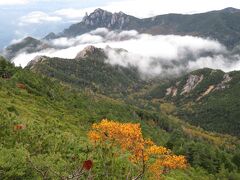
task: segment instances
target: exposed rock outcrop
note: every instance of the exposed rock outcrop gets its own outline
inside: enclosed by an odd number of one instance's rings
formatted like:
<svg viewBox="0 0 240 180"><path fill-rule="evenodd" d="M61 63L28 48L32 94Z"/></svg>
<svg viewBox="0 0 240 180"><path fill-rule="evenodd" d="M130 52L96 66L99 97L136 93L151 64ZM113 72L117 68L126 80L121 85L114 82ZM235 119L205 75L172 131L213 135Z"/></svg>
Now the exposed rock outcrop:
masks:
<svg viewBox="0 0 240 180"><path fill-rule="evenodd" d="M202 74L201 76L195 75L191 75L193 74L189 75L189 76L186 83L183 88L183 92L182 90L181 95L188 94L202 81L204 77Z"/></svg>
<svg viewBox="0 0 240 180"><path fill-rule="evenodd" d="M92 26L107 27L111 29L113 27L117 27L118 29L122 29L125 23L129 22L130 21L129 16L123 13L124 12L114 13L114 14L110 12L103 10L99 8L94 11L94 12L89 15L86 14L82 21L85 25Z"/></svg>
<svg viewBox="0 0 240 180"><path fill-rule="evenodd" d="M105 56L104 50L100 48L97 48L91 45L86 47L76 55L75 59L80 59L95 55L98 55Z"/></svg>
<svg viewBox="0 0 240 180"><path fill-rule="evenodd" d="M230 74L225 74L223 77L223 81L219 84L217 85L216 90L219 90L224 89L229 87L229 85L227 83L231 81L233 79L228 75Z"/></svg>
<svg viewBox="0 0 240 180"><path fill-rule="evenodd" d="M168 96L172 96L173 97L177 96L178 89L176 88L178 87L171 87L166 90L167 91L166 94Z"/></svg>
<svg viewBox="0 0 240 180"><path fill-rule="evenodd" d="M41 63L47 60L49 58L46 56L37 56L27 64L27 67L30 67L30 69L34 68L35 64L37 64L39 61Z"/></svg>
<svg viewBox="0 0 240 180"><path fill-rule="evenodd" d="M211 92L214 90L215 86L214 85L210 85L206 91L200 95L201 96L197 98L197 101L201 100L202 98L206 96Z"/></svg>
<svg viewBox="0 0 240 180"><path fill-rule="evenodd" d="M210 93L217 90L221 90L227 88L229 88L230 85L228 84L226 84L232 80L232 78L228 75L230 74L224 74L222 82L216 85L210 85L206 91L200 95L197 99L197 101L201 100L202 98L206 96Z"/></svg>

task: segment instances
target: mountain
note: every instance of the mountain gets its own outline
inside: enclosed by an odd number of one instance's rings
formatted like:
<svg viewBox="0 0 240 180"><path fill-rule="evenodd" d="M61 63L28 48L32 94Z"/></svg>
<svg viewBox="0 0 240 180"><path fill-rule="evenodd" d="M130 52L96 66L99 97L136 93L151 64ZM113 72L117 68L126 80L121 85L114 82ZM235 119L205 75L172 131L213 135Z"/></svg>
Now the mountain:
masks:
<svg viewBox="0 0 240 180"><path fill-rule="evenodd" d="M222 11L226 13L239 13L240 11L240 9L232 8L233 7L229 7L222 10Z"/></svg>
<svg viewBox="0 0 240 180"><path fill-rule="evenodd" d="M11 45L4 49L3 55L8 59L11 59L17 55L23 52L29 53L41 51L42 50L51 47L46 43L44 42L31 37L27 37L25 38L19 42Z"/></svg>
<svg viewBox="0 0 240 180"><path fill-rule="evenodd" d="M161 15L149 18L141 19L128 15L122 12L116 13L112 13L101 9L97 9L91 14L84 17L81 22L72 25L61 33L57 34L52 32L40 40L35 39L31 37L28 37L17 43L9 46L3 51L6 58L11 59L21 52L28 52L26 53L36 52L51 47L50 43L47 42L60 37L74 37L102 27L112 30L120 31L127 30L135 30L141 33L148 33L154 35L167 35L171 34L178 35L188 35L207 38L216 39L227 47L231 49L240 44L240 10L232 8L229 8L218 11L214 11L198 14L187 15L179 14L171 14Z"/></svg>
<svg viewBox="0 0 240 180"><path fill-rule="evenodd" d="M199 128L190 125L173 116L157 111L149 111L146 109L141 109L136 106L127 104L121 100L115 99L99 94L94 94L87 91L82 91L55 79L44 76L32 72L26 69L17 68L9 62L1 58L0 61L0 119L1 123L0 130L0 177L4 179L60 179L66 179L75 175L86 160L91 160L94 165L91 172L96 179L104 179L106 175L105 172L107 169L109 179L117 179L121 176L124 179L129 176L129 168L131 171L131 175L137 175L141 166L129 161L129 152L119 151L119 147L113 148L113 152L109 146L109 142L107 148L103 146L98 150L96 144L92 144L88 138L89 130L92 126L96 127L102 118L113 119L117 122L126 123L138 123L147 139L151 138L156 144L163 145L170 149L176 154L180 154L186 156L189 164L185 170L175 170L170 173L164 173L165 179L238 179L240 166L239 161L240 154L239 143L239 139L229 136L207 132ZM121 153L121 157L113 153ZM9 73L8 77L2 76ZM84 172L87 178L88 172ZM78 61L84 61L82 58ZM91 60L86 58L85 61ZM105 133L106 137L109 135ZM151 175L151 173L144 176Z"/></svg>
<svg viewBox="0 0 240 180"><path fill-rule="evenodd" d="M92 30L103 27L113 30L122 30L135 29L136 26L140 23L140 19L137 18L123 13L123 12L116 13L112 13L101 9L96 9L95 11L88 16L87 14L80 23L74 24L64 31L61 35L61 36L68 37L73 37L78 35L83 34Z"/></svg>
<svg viewBox="0 0 240 180"><path fill-rule="evenodd" d="M240 43L240 10L232 8L226 8L226 9L198 14L187 15L179 14L171 14L161 15L149 18L141 19L125 14L121 12L117 13L112 13L101 9L97 9L92 13L90 15L86 15L80 23L74 24L67 29L65 29L62 33L58 34L63 37L74 37L98 28L104 27L113 30L136 30L141 33L147 33L155 35L165 34L185 35L189 35L202 37L216 39L228 47L231 48Z"/></svg>
<svg viewBox="0 0 240 180"><path fill-rule="evenodd" d="M199 126L207 130L222 133L240 136L240 119L239 108L240 104L238 99L240 84L240 72L233 72L225 73L219 70L203 69L191 72L176 79L143 79L136 68L132 67L124 67L116 65L112 65L107 62L107 55L105 50L93 46L89 46L78 53L75 59L63 59L59 58L39 57L29 63L26 68L32 71L61 81L81 89L87 89L95 93L103 94L112 97L124 99L128 104L137 104L138 107L146 109L154 109L150 103L154 101L160 102L155 107L161 106L161 103L173 103L176 108L175 113L181 118L194 125Z"/></svg>
<svg viewBox="0 0 240 180"><path fill-rule="evenodd" d="M54 33L52 32L50 33L46 36L42 39L44 40L49 40L58 38L60 36L58 36Z"/></svg>
<svg viewBox="0 0 240 180"><path fill-rule="evenodd" d="M239 136L240 134L240 111L238 110L240 106L240 102L238 98L240 94L238 90L240 87L240 72L236 71L227 73L219 70L205 69L201 69L190 73L182 77L163 83L158 84L153 88L147 92L145 97L148 99L158 99L162 101L167 102L174 103L178 109L177 113L181 118L186 120L192 124L202 127L207 130Z"/></svg>
<svg viewBox="0 0 240 180"><path fill-rule="evenodd" d="M69 83L78 87L85 88L87 87L96 92L100 92L106 94L125 94L135 90L139 88L143 82L136 68L127 68L120 66L116 65L114 66L106 62L107 56L103 49L97 48L93 46L88 46L76 55L76 59L67 59L42 57L38 57L34 60L30 62L26 68L31 69L31 71L43 74L49 77L52 77L60 80L64 82Z"/></svg>

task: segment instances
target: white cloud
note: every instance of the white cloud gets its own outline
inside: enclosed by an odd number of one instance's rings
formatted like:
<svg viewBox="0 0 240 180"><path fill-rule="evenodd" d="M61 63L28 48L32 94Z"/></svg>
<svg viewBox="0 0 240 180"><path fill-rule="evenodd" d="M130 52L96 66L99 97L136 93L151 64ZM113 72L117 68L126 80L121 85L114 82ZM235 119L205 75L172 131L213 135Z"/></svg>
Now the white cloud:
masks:
<svg viewBox="0 0 240 180"><path fill-rule="evenodd" d="M18 4L20 5L23 4L21 5L26 4L30 1L26 0L1 0L0 3L0 5L18 5Z"/></svg>
<svg viewBox="0 0 240 180"><path fill-rule="evenodd" d="M38 24L46 22L57 22L62 20L63 19L57 16L53 16L49 15L46 13L39 11L35 11L33 12L32 12L28 14L27 15L20 18L20 25L29 24Z"/></svg>
<svg viewBox="0 0 240 180"><path fill-rule="evenodd" d="M195 1L191 0L151 0L145 1L147 0L125 0L121 1L118 1L112 2L102 7L110 11L114 12L119 11L123 11L126 13L137 16L138 17L149 17L161 14L174 13L180 13L189 14L209 11L222 9L228 7L233 7L240 8L240 5L239 0L210 0L212 1L206 0L199 0Z"/></svg>
<svg viewBox="0 0 240 180"><path fill-rule="evenodd" d="M215 40L206 39L189 36L165 35L159 35L155 36L144 34L140 34L135 31L114 32L103 28L101 28L89 33L71 39L63 38L51 41L51 43L65 48L61 49L51 49L31 54L22 53L12 60L17 65L26 66L30 60L39 55L45 55L51 57L58 57L71 59L75 57L77 53L88 45L93 45L97 47L104 48L108 45L114 48L122 48L127 50L128 52L124 51L120 53L108 48L106 50L108 57L107 62L113 65L117 64L126 67L130 65L135 66L145 75L151 76L160 75L175 75L180 73L205 67L221 69L225 71L238 70L240 69L240 59L239 55L231 55L231 53L227 51L225 47Z"/></svg>
<svg viewBox="0 0 240 180"><path fill-rule="evenodd" d="M167 0L169 1L163 0L147 0L149 1L143 0L115 0L98 6L94 6L85 8L76 8L60 9L56 11L56 15L62 16L71 19L78 19L84 16L86 12L89 13L93 12L93 10L97 8L101 8L107 10L111 12L117 12L122 11L127 14L142 18L150 17L162 14L173 13L191 14L223 9L227 7L231 7L240 8L239 0L200 0L195 1L191 0Z"/></svg>
<svg viewBox="0 0 240 180"><path fill-rule="evenodd" d="M122 41L124 40L140 38L138 32L134 30L128 31L124 31L120 32L110 31L105 28L99 28L97 29L92 31L88 33L72 38L67 38L65 37L53 40L50 43L55 46L63 47L67 47L74 46L81 44L94 44L106 42Z"/></svg>
<svg viewBox="0 0 240 180"><path fill-rule="evenodd" d="M65 47L74 46L79 44L98 43L102 42L103 40L103 38L102 37L88 34L84 34L75 38L67 39L69 38L60 38L52 41L52 44L56 46Z"/></svg>
<svg viewBox="0 0 240 180"><path fill-rule="evenodd" d="M95 9L94 8L84 9L77 9L70 8L66 9L61 9L54 12L54 14L70 19L80 19L85 16L86 11L87 12L91 12Z"/></svg>

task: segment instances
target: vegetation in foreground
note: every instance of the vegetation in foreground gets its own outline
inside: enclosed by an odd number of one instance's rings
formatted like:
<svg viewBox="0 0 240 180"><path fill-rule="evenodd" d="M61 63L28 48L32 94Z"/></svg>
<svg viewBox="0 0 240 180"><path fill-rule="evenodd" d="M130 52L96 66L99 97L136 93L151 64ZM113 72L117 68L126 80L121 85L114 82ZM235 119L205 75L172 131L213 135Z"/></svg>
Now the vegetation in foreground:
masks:
<svg viewBox="0 0 240 180"><path fill-rule="evenodd" d="M112 154L104 152L105 157L101 155L102 148L95 148L91 141L89 141L88 132L94 131L95 127L102 126L97 122L104 118L117 120L114 123L140 123L144 139L151 139L157 147L164 146L176 155L184 155L189 165L186 169L180 170L173 170L161 176L170 179L239 179L240 153L238 139L228 136L221 136L216 134L208 133L198 128L193 127L176 118L163 113L159 113L151 111L144 111L134 106L125 104L119 100L114 100L102 95L79 91L68 85L62 84L56 80L44 77L16 67L1 59L0 64L0 123L0 179L60 179L60 177L71 177L83 167L85 172L91 172L95 179L100 179L105 178L104 169L110 169L113 173L109 173L108 179L119 179L119 174L113 171L121 170L123 176L129 173L128 169L132 169L130 176L135 177L139 174L139 166L135 166L129 159L131 152L127 147L127 151L123 151L116 147L121 146L120 142L114 145L113 150L120 153L116 158L116 163L109 163L107 160L111 159ZM106 161L103 169L101 163L101 157ZM155 162L150 158L150 164ZM92 123L97 123L92 127ZM99 153L92 153L95 151Z"/></svg>

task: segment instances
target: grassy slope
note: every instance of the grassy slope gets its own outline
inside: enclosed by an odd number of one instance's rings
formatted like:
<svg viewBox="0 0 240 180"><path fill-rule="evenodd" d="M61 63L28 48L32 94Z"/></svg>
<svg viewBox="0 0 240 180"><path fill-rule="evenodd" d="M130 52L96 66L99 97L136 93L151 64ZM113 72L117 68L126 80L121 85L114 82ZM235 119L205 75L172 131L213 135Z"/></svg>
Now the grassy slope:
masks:
<svg viewBox="0 0 240 180"><path fill-rule="evenodd" d="M229 171L237 170L236 166L231 160L236 151L236 140L229 137L225 140L233 146L214 143L210 140L212 136L191 126L186 126L186 124L176 118L154 112L144 111L133 106L127 105L120 101L87 92L81 92L74 89L70 86L62 85L58 82L35 74L25 70L13 70L17 71L10 80L0 79L0 118L1 122L0 141L0 175L6 179L16 178L21 179L31 179L39 177L25 157L30 156L33 162L44 169L51 167L52 169L65 175L69 173L86 158L87 147L88 145L86 134L91 124L105 118L128 122L140 122L144 133L145 137L150 137L158 144L166 145L177 153L186 155L189 160L190 164L194 167L182 172L174 172L167 176L180 179L214 179L213 175L207 173L212 173L216 174L221 165L225 166ZM22 124L26 125L26 129L22 131L18 132L13 131L14 126L18 124ZM15 86L19 83L23 83L27 89L20 89ZM230 174L224 173L226 177L232 176L236 177L236 174ZM196 157L204 155L201 161ZM181 129L183 125L186 129Z"/></svg>
<svg viewBox="0 0 240 180"><path fill-rule="evenodd" d="M114 94L119 96L123 94L127 94L131 90L138 87L142 82L136 69L132 68L133 69L126 68L119 66L113 66L105 62L105 56L102 52L98 52L95 54L87 56L89 57L78 59L72 59L50 58L46 57L44 61L35 63L34 65L30 65L26 68L31 68L31 71L46 75L46 76L53 77L71 85L79 88L90 88L92 91L107 95Z"/></svg>
<svg viewBox="0 0 240 180"><path fill-rule="evenodd" d="M11 79L0 79L0 119L1 123L0 140L0 177L11 178L30 179L37 176L35 172L30 167L25 158L30 155L33 161L41 167L52 167L56 172L70 173L74 168L79 163L86 157L86 151L88 143L87 137L87 132L93 122L100 121L103 117L120 121L135 122L140 122L140 118L137 114L138 109L131 107L120 102L103 96L90 94L74 90L67 86L60 85L60 83L41 77L27 71L19 70ZM168 137L167 133L154 127L147 125L145 121L141 121L144 128L144 133L147 137L151 137L163 145L163 139ZM26 125L26 129L17 133L13 129L16 124L21 124ZM25 84L26 89L20 89L15 86L19 83ZM9 159L12 156L17 156L17 158ZM77 157L76 161L71 158ZM157 139L161 135L162 137Z"/></svg>

